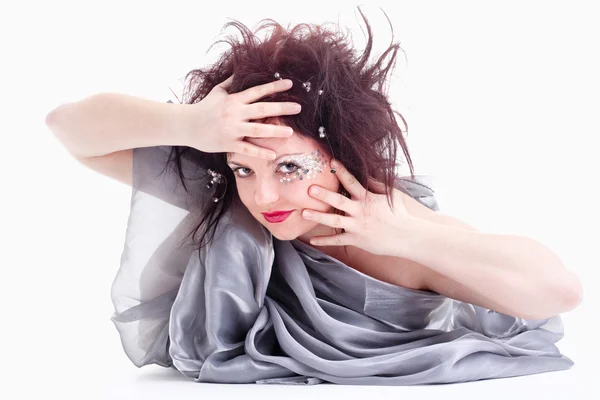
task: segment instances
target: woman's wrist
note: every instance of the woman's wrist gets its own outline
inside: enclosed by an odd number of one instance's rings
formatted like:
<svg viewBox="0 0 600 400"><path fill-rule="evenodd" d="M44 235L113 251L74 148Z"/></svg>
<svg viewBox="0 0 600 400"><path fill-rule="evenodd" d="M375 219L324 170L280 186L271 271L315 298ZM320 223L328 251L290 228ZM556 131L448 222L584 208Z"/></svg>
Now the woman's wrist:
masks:
<svg viewBox="0 0 600 400"><path fill-rule="evenodd" d="M198 108L191 104L175 104L169 103L164 105L165 107L166 129L164 130L165 136L163 139L164 143L169 145L186 146L191 146L192 141L192 137L196 132L198 124L198 120L200 117Z"/></svg>

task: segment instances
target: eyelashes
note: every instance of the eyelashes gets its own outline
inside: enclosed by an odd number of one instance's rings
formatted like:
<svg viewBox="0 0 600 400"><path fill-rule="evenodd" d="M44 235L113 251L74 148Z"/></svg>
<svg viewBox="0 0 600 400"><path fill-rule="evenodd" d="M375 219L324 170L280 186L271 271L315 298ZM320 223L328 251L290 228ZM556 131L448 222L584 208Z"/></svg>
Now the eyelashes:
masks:
<svg viewBox="0 0 600 400"><path fill-rule="evenodd" d="M293 173L301 169L301 167L296 164L292 162L283 162L279 164L278 165L276 169L277 170L278 170L282 167L286 167L287 171L281 171L283 174L288 175ZM239 178L244 179L250 176L250 173L240 174L239 170L246 170L251 171L251 169L244 167L237 167L232 170L235 176Z"/></svg>
<svg viewBox="0 0 600 400"><path fill-rule="evenodd" d="M293 173L300 169L301 167L296 164L292 162L282 162L278 167L279 169L279 166L284 167L288 168L287 167L291 166L291 170L286 171L288 172L283 171L286 175L292 173Z"/></svg>
<svg viewBox="0 0 600 400"><path fill-rule="evenodd" d="M248 169L249 168L241 167L237 167L233 169L232 170L235 176L240 178L244 178L247 176L241 176L239 172L238 171L246 169Z"/></svg>

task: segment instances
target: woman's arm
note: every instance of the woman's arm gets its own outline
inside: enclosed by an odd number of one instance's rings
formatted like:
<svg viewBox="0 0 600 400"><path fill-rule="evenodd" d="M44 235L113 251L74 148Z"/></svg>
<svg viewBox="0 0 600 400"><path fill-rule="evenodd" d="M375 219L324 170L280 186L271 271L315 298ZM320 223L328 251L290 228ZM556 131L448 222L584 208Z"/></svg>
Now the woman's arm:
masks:
<svg viewBox="0 0 600 400"><path fill-rule="evenodd" d="M409 237L395 255L418 263L424 266L424 284L426 288L454 299L477 305L507 314L528 319L543 319L575 308L582 300L582 286L577 276L565 269L560 259L556 254L539 242L530 238L514 235L484 233L465 228L462 223L449 224L447 217L443 224L436 223L434 219L411 218L409 223L405 223L400 229L411 232L401 237Z"/></svg>
<svg viewBox="0 0 600 400"><path fill-rule="evenodd" d="M76 102L63 104L51 111L46 118L46 124L71 154L79 159L87 157L96 157L127 149L165 145L184 145L182 124L187 122L181 115L187 104L164 103L118 93L99 93Z"/></svg>

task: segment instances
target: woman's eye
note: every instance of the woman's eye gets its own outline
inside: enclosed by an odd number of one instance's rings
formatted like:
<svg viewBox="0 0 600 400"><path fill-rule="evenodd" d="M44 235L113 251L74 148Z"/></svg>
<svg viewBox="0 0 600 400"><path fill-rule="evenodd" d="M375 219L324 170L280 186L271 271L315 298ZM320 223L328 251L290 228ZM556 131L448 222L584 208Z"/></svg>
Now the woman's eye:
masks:
<svg viewBox="0 0 600 400"><path fill-rule="evenodd" d="M284 163L280 164L283 169L282 168L282 172L286 173L292 173L299 169L300 167L294 163Z"/></svg>
<svg viewBox="0 0 600 400"><path fill-rule="evenodd" d="M300 167L294 163L280 163L277 170L280 170L282 173L287 174L296 172ZM251 175L252 170L248 168L242 167L238 167L233 170L234 175L240 178L245 178Z"/></svg>
<svg viewBox="0 0 600 400"><path fill-rule="evenodd" d="M244 173L240 173L241 170L245 170L252 171L248 168L242 167L240 167L233 170L234 174L238 176L239 177L243 178L247 177L250 173L248 172Z"/></svg>

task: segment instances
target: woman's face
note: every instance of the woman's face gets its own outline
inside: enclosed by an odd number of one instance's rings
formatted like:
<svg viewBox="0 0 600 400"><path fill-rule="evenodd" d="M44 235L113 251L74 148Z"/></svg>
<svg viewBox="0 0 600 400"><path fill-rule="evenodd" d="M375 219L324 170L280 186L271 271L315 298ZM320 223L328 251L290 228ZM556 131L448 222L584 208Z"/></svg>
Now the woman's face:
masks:
<svg viewBox="0 0 600 400"><path fill-rule="evenodd" d="M240 199L254 217L270 231L279 240L308 239L314 235L332 232L332 228L323 226L316 222L304 219L301 214L304 209L311 209L323 212L333 212L333 207L310 196L308 190L314 184L337 193L340 183L338 178L330 172L330 159L324 151L325 147L313 139L304 137L294 133L290 138L246 138L247 141L255 145L275 151L277 158L271 161L236 153L229 153L227 158L229 167L233 170ZM292 211L286 219L281 222L269 222L262 212Z"/></svg>

